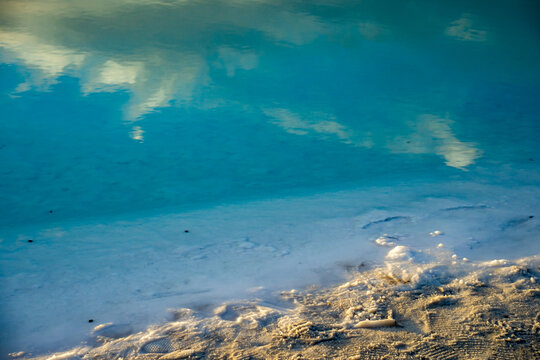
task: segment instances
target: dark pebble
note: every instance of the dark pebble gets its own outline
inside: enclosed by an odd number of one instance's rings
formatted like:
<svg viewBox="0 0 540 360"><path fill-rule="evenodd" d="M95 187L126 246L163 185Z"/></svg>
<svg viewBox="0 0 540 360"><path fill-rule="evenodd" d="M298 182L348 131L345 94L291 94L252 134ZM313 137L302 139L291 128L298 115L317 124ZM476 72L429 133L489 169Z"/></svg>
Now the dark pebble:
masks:
<svg viewBox="0 0 540 360"><path fill-rule="evenodd" d="M95 320L92 319L89 319L88 322L91 323Z"/></svg>

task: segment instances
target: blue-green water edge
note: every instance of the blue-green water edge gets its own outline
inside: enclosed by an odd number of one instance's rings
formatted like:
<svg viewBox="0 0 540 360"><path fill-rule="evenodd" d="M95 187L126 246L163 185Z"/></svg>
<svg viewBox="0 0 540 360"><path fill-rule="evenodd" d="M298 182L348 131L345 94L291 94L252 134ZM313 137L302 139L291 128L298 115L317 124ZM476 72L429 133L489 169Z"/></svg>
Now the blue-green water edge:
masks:
<svg viewBox="0 0 540 360"><path fill-rule="evenodd" d="M1 160L0 177L0 226L10 226L170 208L185 209L227 202L315 192L321 189L342 189L376 184L454 179L507 183L536 182L540 147L539 94L540 33L535 1L499 2L362 1L284 2L160 1L3 1L0 25L0 148Z"/></svg>
<svg viewBox="0 0 540 360"><path fill-rule="evenodd" d="M435 267L451 259L453 266L495 259L494 264L539 254L540 144L540 26L538 1L402 1L161 0L0 0L0 284L0 357L23 351L29 356L71 349L85 353L98 342L103 326L121 329L122 337L171 320L170 308L215 309L221 302L256 298L271 305L276 292L338 282L350 264L389 265L394 261Z"/></svg>

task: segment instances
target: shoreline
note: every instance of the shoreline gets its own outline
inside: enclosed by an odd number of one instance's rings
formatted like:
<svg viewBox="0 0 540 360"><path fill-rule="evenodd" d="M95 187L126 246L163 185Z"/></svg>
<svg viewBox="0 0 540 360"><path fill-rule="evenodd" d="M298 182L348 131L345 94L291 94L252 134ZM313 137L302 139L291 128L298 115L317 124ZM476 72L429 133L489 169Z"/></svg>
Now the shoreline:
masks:
<svg viewBox="0 0 540 360"><path fill-rule="evenodd" d="M439 261L419 263L398 247L389 251L385 265L363 270L360 266L349 274L349 281L325 288L283 291L280 295L281 300L273 304L259 300L228 302L213 308L210 313L189 309L174 310L175 320L162 325L151 326L145 331L122 337L122 328L111 324L95 326L92 344L63 352L34 357L29 354L11 354L12 359L159 359L163 360L182 359L370 359L483 359L504 358L529 359L540 354L540 345L536 340L540 331L540 286L540 255L511 261L501 260L473 263L458 261L447 252L431 253ZM404 253L396 258L395 253Z"/></svg>
<svg viewBox="0 0 540 360"><path fill-rule="evenodd" d="M346 191L292 199L279 199L226 206L191 213L163 215L129 220L46 228L26 232L22 228L2 238L0 244L3 267L1 298L6 316L0 319L6 332L2 339L3 354L24 351L41 354L65 350L92 339L92 330L96 325L112 323L123 328L123 334L143 331L153 324L164 324L172 319L166 309L203 306L212 307L224 302L247 298L273 301L275 292L285 289L303 289L312 284L327 286L341 282L347 272L363 263L369 267L382 264L390 248L409 247L404 253L421 262L429 258L429 252L445 250L475 262L501 257L517 258L540 253L540 244L536 240L540 229L536 215L539 190L536 186L511 189L460 182L417 187L410 186L400 192L392 188L381 188L376 191ZM397 250L392 256L402 255Z"/></svg>

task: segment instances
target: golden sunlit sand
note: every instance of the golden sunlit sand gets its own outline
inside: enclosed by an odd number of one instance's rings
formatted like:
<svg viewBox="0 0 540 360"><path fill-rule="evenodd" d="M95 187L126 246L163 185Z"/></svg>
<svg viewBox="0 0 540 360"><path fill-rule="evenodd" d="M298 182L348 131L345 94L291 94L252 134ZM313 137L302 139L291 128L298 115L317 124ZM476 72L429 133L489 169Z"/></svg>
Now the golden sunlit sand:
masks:
<svg viewBox="0 0 540 360"><path fill-rule="evenodd" d="M362 265L351 272L349 281L334 287L287 291L280 294L281 299L274 304L252 301L228 303L206 310L181 309L174 312L174 321L158 326L151 327L147 331L122 337L122 328L111 324L96 326L94 344L73 349L67 352L39 357L35 359L345 359L531 359L540 357L540 289L538 285L540 258L534 257L514 261L500 260L481 263L457 263L454 256L440 262L420 265L410 262L387 262L385 266L369 269ZM32 357L30 354L11 354L18 358Z"/></svg>

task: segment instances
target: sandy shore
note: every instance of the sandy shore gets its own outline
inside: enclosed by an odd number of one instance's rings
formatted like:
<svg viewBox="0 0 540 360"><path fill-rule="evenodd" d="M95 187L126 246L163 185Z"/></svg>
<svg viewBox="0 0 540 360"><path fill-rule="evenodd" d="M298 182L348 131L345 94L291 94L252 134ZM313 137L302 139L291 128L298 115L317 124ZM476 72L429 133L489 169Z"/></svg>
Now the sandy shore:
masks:
<svg viewBox="0 0 540 360"><path fill-rule="evenodd" d="M372 268L363 264L348 267L350 281L333 287L285 291L274 302L255 300L223 304L219 307L174 310L174 320L164 325L150 327L147 331L126 336L122 325L105 324L95 327L93 340L86 345L65 352L35 357L30 354L10 354L15 358L60 359L331 359L531 359L540 357L540 286L540 258L536 256L512 261L500 260L472 264L448 254L437 254L438 260L420 263L412 260L407 248L399 246L389 251L386 264Z"/></svg>
<svg viewBox="0 0 540 360"><path fill-rule="evenodd" d="M1 277L0 301L3 315L0 319L0 358L22 351L34 356L73 349L81 345L98 347L108 340L144 332L153 324L166 324L175 320L168 309L193 308L195 321L206 327L211 319L222 320L225 327L235 317L215 318L213 310L228 301L248 300L266 306L281 317L298 312L292 300L278 296L281 291L295 289L305 291L311 283L327 289L361 274L349 272L363 262L362 274L378 279L374 271L390 271L409 283L400 285L419 292L419 286L438 286L483 267L472 263L504 257L518 259L540 253L537 201L540 193L536 187L512 189L472 184L451 183L444 186L400 187L398 192L389 187L357 190L286 199L271 199L249 203L232 204L186 213L176 213L120 219L29 227L11 230L0 239ZM391 284L384 282L373 292L381 294L392 289ZM398 314L396 305L391 305L399 326L409 319ZM427 269L439 274L435 279L418 282L429 274ZM341 323L346 319L337 312L331 326ZM152 338L145 337L137 346L141 347ZM374 318L385 318L389 315L376 313ZM312 296L323 296L320 288ZM277 326L273 321L265 329Z"/></svg>

